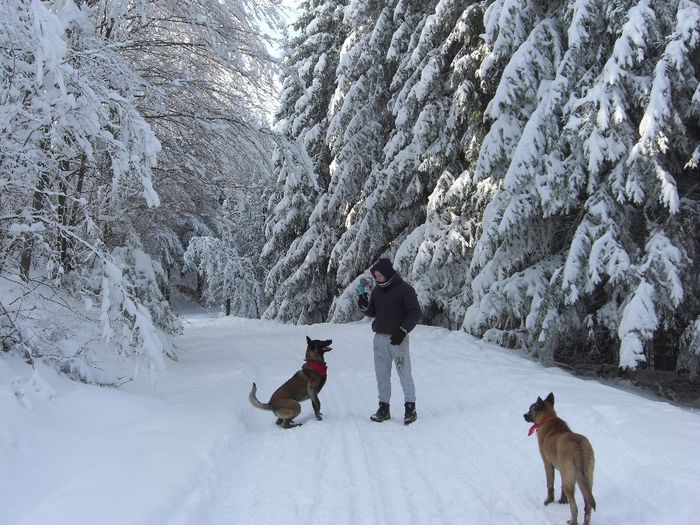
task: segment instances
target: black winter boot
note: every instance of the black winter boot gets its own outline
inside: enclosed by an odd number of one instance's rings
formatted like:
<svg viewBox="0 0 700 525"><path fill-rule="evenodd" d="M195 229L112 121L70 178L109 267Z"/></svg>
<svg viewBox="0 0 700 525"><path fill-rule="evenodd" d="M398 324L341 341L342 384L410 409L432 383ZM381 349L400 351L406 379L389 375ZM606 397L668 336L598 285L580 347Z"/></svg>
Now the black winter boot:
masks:
<svg viewBox="0 0 700 525"><path fill-rule="evenodd" d="M407 425L412 423L417 420L417 415L416 411L415 402L405 402L405 409L404 424Z"/></svg>
<svg viewBox="0 0 700 525"><path fill-rule="evenodd" d="M379 407L376 413L370 417L371 421L380 422L390 419L390 407L389 403L379 402Z"/></svg>

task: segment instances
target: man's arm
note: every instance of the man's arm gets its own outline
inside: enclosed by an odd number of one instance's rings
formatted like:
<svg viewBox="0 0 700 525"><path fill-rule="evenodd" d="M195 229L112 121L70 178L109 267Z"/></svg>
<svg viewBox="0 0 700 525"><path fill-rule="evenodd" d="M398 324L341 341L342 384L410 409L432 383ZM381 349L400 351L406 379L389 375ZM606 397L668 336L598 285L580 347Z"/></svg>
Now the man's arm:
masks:
<svg viewBox="0 0 700 525"><path fill-rule="evenodd" d="M415 290L412 286L407 285L406 289L406 293L403 294L403 305L407 315L401 324L401 328L407 332L411 332L421 320L422 314Z"/></svg>

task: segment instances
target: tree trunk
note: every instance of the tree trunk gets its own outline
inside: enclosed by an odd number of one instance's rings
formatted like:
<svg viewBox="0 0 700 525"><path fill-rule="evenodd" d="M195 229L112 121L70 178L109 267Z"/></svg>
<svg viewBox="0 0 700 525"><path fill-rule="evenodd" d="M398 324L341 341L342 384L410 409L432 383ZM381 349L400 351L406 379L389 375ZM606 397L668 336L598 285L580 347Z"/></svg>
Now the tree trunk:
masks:
<svg viewBox="0 0 700 525"><path fill-rule="evenodd" d="M26 233L24 245L20 260L20 276L24 281L28 282L32 259L32 254L34 241L32 233ZM37 216L44 206L43 198L44 194L43 191L48 182L48 175L45 173L41 173L37 182L33 197L32 206L32 217Z"/></svg>
<svg viewBox="0 0 700 525"><path fill-rule="evenodd" d="M229 297L225 302L225 308L226 316L230 316L231 314L231 300Z"/></svg>
<svg viewBox="0 0 700 525"><path fill-rule="evenodd" d="M67 191L66 175L70 168L70 164L68 160L63 160L58 163L61 174L59 181L59 188L57 200L57 218L58 222L57 241L57 246L61 261L61 264L66 272L66 253L68 240L64 230L69 221L68 216L66 203L67 199ZM57 272L58 268L54 270Z"/></svg>
<svg viewBox="0 0 700 525"><path fill-rule="evenodd" d="M203 280L202 276L198 271L197 276L196 292L198 300L202 300Z"/></svg>
<svg viewBox="0 0 700 525"><path fill-rule="evenodd" d="M64 232L59 235L61 240L60 251L61 262L66 273L73 270L73 266L72 251L73 243ZM75 202L79 199L82 193L84 183L86 167L86 157L83 153L81 157L81 164L78 173L78 179L75 192ZM61 221L64 227L69 228L73 228L78 223L78 211L79 205L74 203L69 217L66 209L65 219ZM64 194L63 198L65 202L66 197Z"/></svg>

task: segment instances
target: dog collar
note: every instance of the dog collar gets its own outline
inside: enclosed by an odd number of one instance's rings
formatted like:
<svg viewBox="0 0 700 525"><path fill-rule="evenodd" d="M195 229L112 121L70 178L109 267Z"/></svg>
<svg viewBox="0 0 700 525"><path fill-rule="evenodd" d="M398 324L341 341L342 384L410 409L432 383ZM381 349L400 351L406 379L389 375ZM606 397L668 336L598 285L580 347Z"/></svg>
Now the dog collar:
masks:
<svg viewBox="0 0 700 525"><path fill-rule="evenodd" d="M528 432L528 436L532 435L535 431L536 431L547 421L556 417L556 416L551 415L546 417L538 424L538 423L533 424L530 428Z"/></svg>
<svg viewBox="0 0 700 525"><path fill-rule="evenodd" d="M313 361L306 361L304 366L309 368L320 375L320 376L325 377L327 373L327 366L325 362Z"/></svg>

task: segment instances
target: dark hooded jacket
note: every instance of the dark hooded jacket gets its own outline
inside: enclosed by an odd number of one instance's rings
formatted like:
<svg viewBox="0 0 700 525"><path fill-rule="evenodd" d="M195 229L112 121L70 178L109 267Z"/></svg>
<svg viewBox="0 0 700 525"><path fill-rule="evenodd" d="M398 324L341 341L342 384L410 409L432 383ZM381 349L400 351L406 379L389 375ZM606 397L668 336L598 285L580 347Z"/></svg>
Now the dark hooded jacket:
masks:
<svg viewBox="0 0 700 525"><path fill-rule="evenodd" d="M372 328L374 332L385 334L393 334L401 327L407 332L411 331L421 319L421 312L416 293L412 286L403 280L399 274L395 272L388 259L380 259L371 269L371 271L379 270L387 279L386 287L378 285L373 288L369 300L369 305L364 312L366 316L374 317Z"/></svg>

